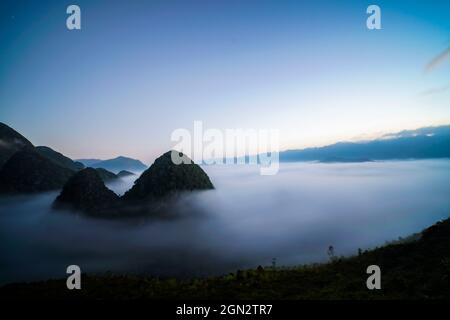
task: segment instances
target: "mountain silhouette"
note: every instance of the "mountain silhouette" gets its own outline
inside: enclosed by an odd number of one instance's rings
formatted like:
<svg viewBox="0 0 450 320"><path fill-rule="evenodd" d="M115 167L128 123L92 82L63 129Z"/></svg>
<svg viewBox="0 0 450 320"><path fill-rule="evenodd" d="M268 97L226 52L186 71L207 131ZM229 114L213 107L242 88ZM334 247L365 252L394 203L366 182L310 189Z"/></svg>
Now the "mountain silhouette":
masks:
<svg viewBox="0 0 450 320"><path fill-rule="evenodd" d="M56 208L67 207L78 209L96 215L101 215L106 213L119 204L119 197L105 186L97 170L92 168L85 168L73 175L64 186L60 194L56 199L54 205Z"/></svg>
<svg viewBox="0 0 450 320"><path fill-rule="evenodd" d="M29 193L60 189L74 173L72 170L62 167L33 150L23 150L15 153L3 166L0 171L0 192L5 193Z"/></svg>
<svg viewBox="0 0 450 320"><path fill-rule="evenodd" d="M32 150L34 147L32 143L19 133L4 123L0 122L0 169L15 152L22 150Z"/></svg>
<svg viewBox="0 0 450 320"><path fill-rule="evenodd" d="M135 174L126 170L124 170L120 171L117 175L117 177L121 178L124 177L131 176L135 175Z"/></svg>
<svg viewBox="0 0 450 320"><path fill-rule="evenodd" d="M112 172L116 174L123 170L134 172L141 172L147 169L147 166L138 160L122 156L120 156L113 159L94 161L97 159L80 159L76 160L87 166L94 168L102 168Z"/></svg>
<svg viewBox="0 0 450 320"><path fill-rule="evenodd" d="M407 130L392 134L385 135L379 139L369 141L357 142L341 142L322 147L283 151L279 153L280 161L286 162L303 161L319 161L330 162L329 159L334 159L334 162L359 162L363 159L366 161L375 160L408 159L445 158L450 157L450 125L445 126L420 128L416 130Z"/></svg>
<svg viewBox="0 0 450 320"><path fill-rule="evenodd" d="M107 182L113 180L118 179L118 176L115 174L105 169L101 168L95 168L95 169L99 175L102 180L102 181Z"/></svg>
<svg viewBox="0 0 450 320"><path fill-rule="evenodd" d="M55 207L67 206L78 209L87 213L101 217L115 216L120 217L129 217L135 214L143 214L156 213L161 204L160 200L169 196L185 191L202 190L214 188L207 174L196 163L175 165L171 159L171 152L169 151L155 160L154 164L141 175L130 190L120 197L106 187L100 173L107 171L101 168L94 169L89 167L82 170L73 175L64 186L62 191L55 201ZM184 162L191 160L187 157L183 156ZM132 173L122 171L121 175Z"/></svg>
<svg viewBox="0 0 450 320"><path fill-rule="evenodd" d="M43 156L53 161L57 164L61 166L69 169L74 171L78 171L84 168L84 165L80 162L76 162L60 153L54 150L49 147L43 146L38 146L34 148L38 151L36 152L40 153Z"/></svg>
<svg viewBox="0 0 450 320"><path fill-rule="evenodd" d="M145 171L135 182L132 188L124 194L123 199L129 200L159 199L183 191L187 191L213 189L214 187L209 178L202 168L195 163L185 155L182 156L184 160L182 164L173 164L171 157L172 150L157 158L150 168Z"/></svg>
<svg viewBox="0 0 450 320"><path fill-rule="evenodd" d="M83 164L75 162L62 154L48 147L42 146L36 147L27 139L19 133L7 125L0 122L0 192L5 193L29 193L60 189L73 173L83 168Z"/></svg>

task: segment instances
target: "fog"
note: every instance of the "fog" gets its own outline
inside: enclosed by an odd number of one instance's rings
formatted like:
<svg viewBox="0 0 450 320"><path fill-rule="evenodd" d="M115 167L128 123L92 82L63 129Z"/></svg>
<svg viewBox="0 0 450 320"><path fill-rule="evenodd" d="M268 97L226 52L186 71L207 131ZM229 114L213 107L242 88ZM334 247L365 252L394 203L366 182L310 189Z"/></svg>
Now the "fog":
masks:
<svg viewBox="0 0 450 320"><path fill-rule="evenodd" d="M216 189L187 195L177 200L173 210L176 217L169 219L107 220L90 218L71 212L51 210L51 204L58 192L53 192L37 195L0 198L0 283L65 277L66 266L73 264L80 265L82 272L99 273L141 273L150 275L183 277L221 274L259 265L268 266L275 257L278 266L327 261L327 246L334 245L336 255L354 255L359 248L366 249L381 245L388 241L407 236L449 216L450 210L450 160L424 160L420 161L394 161L345 164L299 163L282 164L276 176L260 176L258 166L204 166ZM108 186L120 195L130 187L136 176Z"/></svg>

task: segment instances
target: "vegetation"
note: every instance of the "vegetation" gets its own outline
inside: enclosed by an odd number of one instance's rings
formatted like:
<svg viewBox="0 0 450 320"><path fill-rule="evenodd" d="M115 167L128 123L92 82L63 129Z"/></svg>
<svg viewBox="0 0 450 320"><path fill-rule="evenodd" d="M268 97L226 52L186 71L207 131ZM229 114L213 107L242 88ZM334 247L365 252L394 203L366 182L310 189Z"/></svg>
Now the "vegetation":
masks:
<svg viewBox="0 0 450 320"><path fill-rule="evenodd" d="M29 193L60 189L75 172L71 170L60 166L33 150L29 151L17 151L3 166L0 171L0 193Z"/></svg>
<svg viewBox="0 0 450 320"><path fill-rule="evenodd" d="M125 170L121 170L117 175L117 177L121 178L129 176L131 176L135 175L135 174L129 171Z"/></svg>
<svg viewBox="0 0 450 320"><path fill-rule="evenodd" d="M73 171L78 171L84 168L83 164L79 162L76 162L60 153L48 147L44 146L37 146L39 147L35 147L35 149L38 153L52 161L61 166L69 169Z"/></svg>
<svg viewBox="0 0 450 320"><path fill-rule="evenodd" d="M115 193L107 188L102 180L100 175L96 169L90 168L85 168L74 175L68 180L60 194L55 201L55 206L59 207L68 205L73 208L89 212L95 215L101 215L105 210L108 211L118 204L119 198Z"/></svg>
<svg viewBox="0 0 450 320"><path fill-rule="evenodd" d="M66 290L65 279L23 284L11 284L0 288L0 298L15 299L31 298L36 299L211 299L215 300L228 299L440 299L450 299L450 218L423 231L418 240L402 241L369 251L360 251L357 256L346 258L336 258L328 264L300 266L291 268L262 268L240 271L225 276L184 280L126 275L84 275L82 279L82 290ZM366 270L369 265L378 265L381 269L381 290L368 290L366 286Z"/></svg>
<svg viewBox="0 0 450 320"><path fill-rule="evenodd" d="M135 182L134 186L122 196L125 200L138 201L149 199L160 199L181 191L186 191L212 189L214 188L208 176L201 168L185 155L182 155L183 159L183 163L175 165L171 159L171 150L164 154L155 160L151 167L144 172Z"/></svg>
<svg viewBox="0 0 450 320"><path fill-rule="evenodd" d="M0 122L0 193L29 193L60 189L73 173L83 168L83 164L73 161L69 158L47 147L34 147L32 143L12 128Z"/></svg>
<svg viewBox="0 0 450 320"><path fill-rule="evenodd" d="M171 160L170 151L156 160L154 164L141 175L132 188L123 197L119 197L105 186L103 182L113 179L118 179L118 176L102 168L93 169L89 167L80 171L69 180L55 202L55 207L71 207L85 212L92 216L107 218L126 218L147 215L157 216L164 212L167 204L162 200L166 197L175 196L184 191L213 188L211 181L204 171L196 163L175 165ZM121 171L122 175L133 174L126 171ZM134 201L126 201L130 199Z"/></svg>
<svg viewBox="0 0 450 320"><path fill-rule="evenodd" d="M94 170L96 170L100 177L102 181L106 182L111 181L119 178L118 177L116 174L115 174L105 169L101 168L97 168Z"/></svg>
<svg viewBox="0 0 450 320"><path fill-rule="evenodd" d="M32 150L34 147L32 143L19 133L10 127L0 121L0 168L8 161L15 152L23 150Z"/></svg>

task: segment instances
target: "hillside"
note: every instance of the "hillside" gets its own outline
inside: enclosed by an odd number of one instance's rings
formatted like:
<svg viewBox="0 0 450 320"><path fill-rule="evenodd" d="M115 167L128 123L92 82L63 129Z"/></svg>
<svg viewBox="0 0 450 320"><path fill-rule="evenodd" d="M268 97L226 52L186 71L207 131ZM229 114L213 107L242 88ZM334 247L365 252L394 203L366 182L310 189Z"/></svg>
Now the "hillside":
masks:
<svg viewBox="0 0 450 320"><path fill-rule="evenodd" d="M85 165L74 161L60 153L48 147L44 146L34 147L30 141L13 129L5 124L0 122L0 193L27 193L40 192L57 189L61 188L68 179L75 172L82 169Z"/></svg>
<svg viewBox="0 0 450 320"><path fill-rule="evenodd" d="M182 157L186 160L178 165L174 164L171 159L171 150L164 154L155 160L151 167L142 173L142 174L135 182L132 188L124 194L123 198L126 200L137 201L150 199L155 200L183 191L204 190L214 188L209 178L202 168L196 164L185 155Z"/></svg>
<svg viewBox="0 0 450 320"><path fill-rule="evenodd" d="M4 165L0 171L0 193L29 193L60 189L74 173L72 170L62 167L33 150L34 151L17 151Z"/></svg>
<svg viewBox="0 0 450 320"><path fill-rule="evenodd" d="M94 170L96 170L100 177L104 182L108 182L113 180L118 179L118 176L115 174L105 169L101 168L97 168Z"/></svg>
<svg viewBox="0 0 450 320"><path fill-rule="evenodd" d="M22 150L32 150L34 147L32 143L19 133L4 123L0 122L0 169L15 152Z"/></svg>
<svg viewBox="0 0 450 320"><path fill-rule="evenodd" d="M79 162L76 162L60 153L54 150L49 147L43 146L38 146L34 149L36 149L38 153L59 165L74 171L78 171L84 168L83 164Z"/></svg>
<svg viewBox="0 0 450 320"><path fill-rule="evenodd" d="M273 269L269 267L242 271L220 277L196 278L188 280L166 279L130 275L98 276L83 275L83 291L70 291L66 289L65 279L39 282L7 285L0 288L0 299L210 299L214 300L235 299L450 299L450 218L423 231L419 240L390 245L361 253L353 257L336 259L328 264L300 266L292 268L279 268ZM381 267L381 290L368 290L366 286L366 267L376 264Z"/></svg>
<svg viewBox="0 0 450 320"><path fill-rule="evenodd" d="M121 170L117 175L117 177L122 178L130 176L134 176L135 174L126 170Z"/></svg>
<svg viewBox="0 0 450 320"><path fill-rule="evenodd" d="M90 168L85 168L72 176L64 186L61 192L54 202L54 207L62 207L66 206L84 211L89 212L95 215L99 215L103 214L105 209L107 211L118 203L119 197L105 186L100 175L96 169Z"/></svg>

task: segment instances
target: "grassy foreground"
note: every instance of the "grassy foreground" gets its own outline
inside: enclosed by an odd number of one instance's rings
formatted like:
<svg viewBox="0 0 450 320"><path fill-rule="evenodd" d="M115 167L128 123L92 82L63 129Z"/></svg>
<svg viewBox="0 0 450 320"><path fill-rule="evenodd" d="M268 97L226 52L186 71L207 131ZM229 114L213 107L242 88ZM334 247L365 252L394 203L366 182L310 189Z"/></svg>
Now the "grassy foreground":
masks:
<svg viewBox="0 0 450 320"><path fill-rule="evenodd" d="M65 279L31 283L5 285L0 290L0 299L182 299L336 299L450 299L450 218L423 231L419 239L405 243L394 244L361 253L357 256L337 259L327 264L302 266L288 269L257 269L241 271L221 277L199 278L188 280L165 279L131 276L96 276L82 275L82 290L74 290L70 291L66 289ZM381 290L368 290L366 286L366 267L373 264L381 266Z"/></svg>

